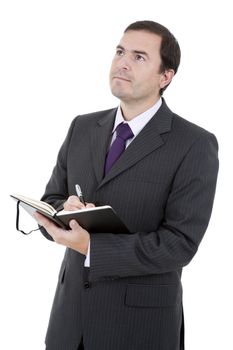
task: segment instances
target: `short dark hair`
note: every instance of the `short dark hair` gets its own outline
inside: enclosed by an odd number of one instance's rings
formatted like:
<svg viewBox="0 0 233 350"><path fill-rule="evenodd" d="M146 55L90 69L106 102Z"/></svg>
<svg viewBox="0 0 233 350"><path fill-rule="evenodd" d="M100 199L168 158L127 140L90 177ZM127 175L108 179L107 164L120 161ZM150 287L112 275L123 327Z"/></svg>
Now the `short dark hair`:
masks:
<svg viewBox="0 0 233 350"><path fill-rule="evenodd" d="M145 31L156 34L161 37L162 41L161 42L160 53L162 64L161 62L161 66L160 73L164 72L169 69L173 69L176 75L180 62L181 52L180 47L178 42L174 36L167 28L160 24L153 21L145 20L143 21L137 21L131 24L125 29L124 33L125 33L131 30L138 31ZM169 84L160 90L160 95L162 95L164 90L165 90Z"/></svg>

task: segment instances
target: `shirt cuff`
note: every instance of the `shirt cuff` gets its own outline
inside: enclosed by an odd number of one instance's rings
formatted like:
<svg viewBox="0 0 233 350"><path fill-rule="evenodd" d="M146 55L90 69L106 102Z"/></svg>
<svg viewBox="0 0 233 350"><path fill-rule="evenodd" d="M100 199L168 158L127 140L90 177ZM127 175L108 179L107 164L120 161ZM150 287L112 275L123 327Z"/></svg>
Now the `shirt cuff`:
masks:
<svg viewBox="0 0 233 350"><path fill-rule="evenodd" d="M90 267L90 239L89 242L88 249L86 257L84 264L85 267Z"/></svg>

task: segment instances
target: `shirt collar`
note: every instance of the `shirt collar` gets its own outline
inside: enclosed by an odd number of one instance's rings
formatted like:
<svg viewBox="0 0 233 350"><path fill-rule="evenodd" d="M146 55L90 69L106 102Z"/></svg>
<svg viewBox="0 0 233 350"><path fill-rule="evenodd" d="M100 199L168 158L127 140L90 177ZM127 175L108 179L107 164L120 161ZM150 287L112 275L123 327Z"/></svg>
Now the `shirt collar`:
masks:
<svg viewBox="0 0 233 350"><path fill-rule="evenodd" d="M139 133L150 120L156 113L161 106L162 104L162 100L160 96L160 99L150 108L144 112L135 117L131 120L127 122L131 129L134 135L134 137L138 135ZM120 106L118 106L113 130L113 134L115 132L116 128L120 123L125 122L126 122L123 116Z"/></svg>

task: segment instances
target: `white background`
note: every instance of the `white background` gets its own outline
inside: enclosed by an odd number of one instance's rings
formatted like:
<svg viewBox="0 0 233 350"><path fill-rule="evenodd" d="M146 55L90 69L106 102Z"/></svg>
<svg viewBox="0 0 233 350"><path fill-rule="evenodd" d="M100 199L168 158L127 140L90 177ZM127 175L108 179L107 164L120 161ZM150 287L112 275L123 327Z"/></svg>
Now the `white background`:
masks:
<svg viewBox="0 0 233 350"><path fill-rule="evenodd" d="M149 19L157 21L168 27L178 39L182 50L181 66L171 85L165 93L166 100L171 109L191 121L215 133L220 145L220 170L215 203L210 225L197 254L189 265L184 269L183 278L187 350L227 350L233 348L232 333L233 296L232 279L232 164L232 81L232 18L229 1L206 1L202 0L184 1L103 1L7 0L0 3L0 105L1 127L0 148L1 174L0 189L1 193L0 298L0 349L39 350L44 349L43 343L57 279L58 270L65 248L45 240L38 231L27 237L15 231L15 203L9 198L9 194L16 192L40 199L56 160L57 153L72 119L78 114L114 107L119 102L109 93L108 74L112 57L123 31L128 24L136 20Z"/></svg>

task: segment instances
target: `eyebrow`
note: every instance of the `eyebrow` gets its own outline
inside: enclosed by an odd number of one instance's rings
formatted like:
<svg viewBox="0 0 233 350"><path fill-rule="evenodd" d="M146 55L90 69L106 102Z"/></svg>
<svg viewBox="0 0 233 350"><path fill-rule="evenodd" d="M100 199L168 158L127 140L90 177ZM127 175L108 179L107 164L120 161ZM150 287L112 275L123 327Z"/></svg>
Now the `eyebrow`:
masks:
<svg viewBox="0 0 233 350"><path fill-rule="evenodd" d="M137 54L146 55L144 56L149 57L148 53L144 51L140 50L132 50L133 53ZM120 49L124 51L126 51L124 47L120 45L117 45L116 49Z"/></svg>

